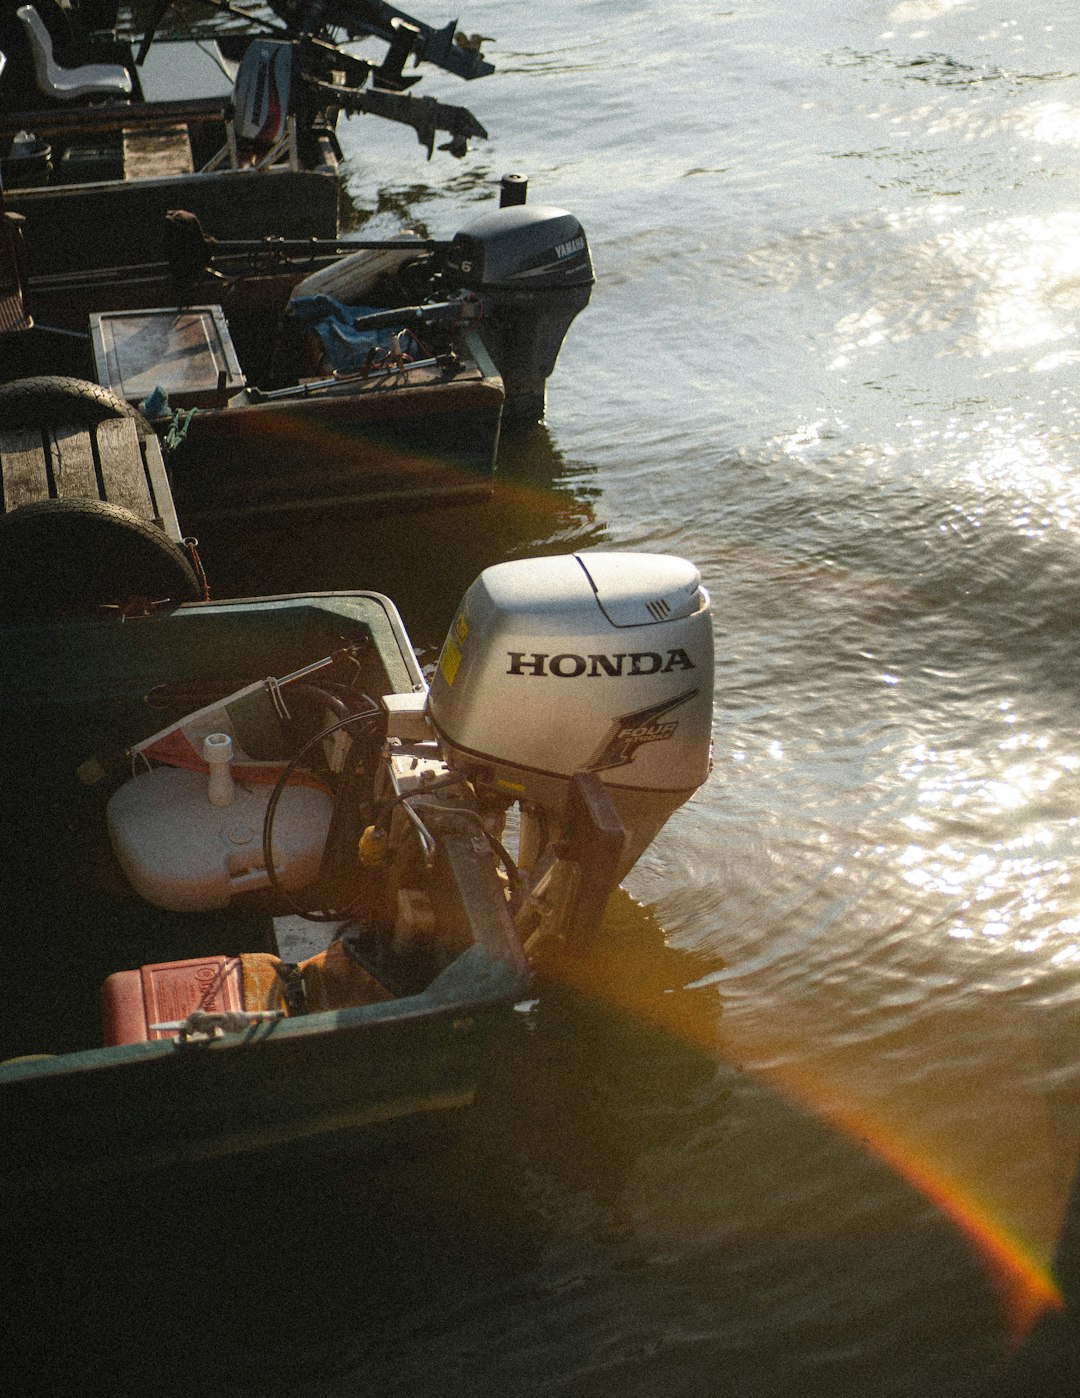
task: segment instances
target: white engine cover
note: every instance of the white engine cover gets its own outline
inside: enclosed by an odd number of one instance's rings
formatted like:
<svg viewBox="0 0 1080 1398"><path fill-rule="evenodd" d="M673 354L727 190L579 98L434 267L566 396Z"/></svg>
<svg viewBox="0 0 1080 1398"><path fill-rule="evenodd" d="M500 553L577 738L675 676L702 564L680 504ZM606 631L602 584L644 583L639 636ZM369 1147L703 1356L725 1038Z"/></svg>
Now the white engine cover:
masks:
<svg viewBox="0 0 1080 1398"><path fill-rule="evenodd" d="M708 596L692 563L666 555L598 551L505 563L486 569L468 591L443 647L430 695L429 714L441 740L467 760L497 764L499 784L510 789L515 768L529 796L530 773L567 780L578 770L597 771L609 785L646 791L689 793L706 779L710 760L713 684L713 642Z"/></svg>

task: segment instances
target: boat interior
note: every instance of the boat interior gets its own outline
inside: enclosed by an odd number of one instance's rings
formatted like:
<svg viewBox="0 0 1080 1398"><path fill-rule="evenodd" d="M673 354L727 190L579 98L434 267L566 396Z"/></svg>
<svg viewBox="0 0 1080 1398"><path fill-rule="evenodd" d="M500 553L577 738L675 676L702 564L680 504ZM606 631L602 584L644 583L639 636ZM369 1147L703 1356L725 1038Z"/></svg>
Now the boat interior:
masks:
<svg viewBox="0 0 1080 1398"><path fill-rule="evenodd" d="M368 309L410 306L430 296L438 275L438 253L420 238L357 251L289 246L274 238L245 245L215 244L192 214L172 210L161 223L159 262L72 275L28 276L27 236L18 213L0 217L0 380L58 373L102 383L139 408L159 389L158 397L143 411L150 417L166 417L178 410L250 404L267 394L277 397L353 391L365 384L441 382L477 353L459 333L464 325L450 321L407 330L389 327L367 333L352 330L353 319Z"/></svg>
<svg viewBox="0 0 1080 1398"><path fill-rule="evenodd" d="M189 1008L289 1010L320 1010L384 1001L423 990L473 942L472 923L445 865L426 866L420 841L405 838L398 853L363 864L357 860L358 831L387 824L389 811L375 784L387 724L381 696L422 685L415 662L378 597L354 593L301 602L199 604L141 621L70 621L6 628L5 709L21 735L7 755L8 816L2 826L4 926L19 933L0 1031L0 1057L66 1053L176 1034L150 1028L172 1004L181 1020ZM293 864L292 827L268 837L282 868L267 873L259 832L245 829L227 864L238 891L222 907L157 907L128 878L110 804L117 792L134 788L129 746L259 677L284 674L330 655L336 659L290 692L287 720L261 721L258 741L268 744L265 756L303 753L295 767L331 794L333 808L322 853L303 867ZM155 766L155 773L205 785L206 774ZM323 740L317 735L344 712L355 716ZM230 838L251 812L237 802ZM192 825L208 810L200 794Z"/></svg>
<svg viewBox="0 0 1080 1398"><path fill-rule="evenodd" d="M0 19L0 50L5 60L0 75L0 168L6 189L48 184L56 186L190 174L226 163L299 161L298 133L271 153L267 142L245 148L232 112L244 53L250 44L250 36L225 34L212 39L159 39L136 64L134 47L121 41L77 38L61 6L50 0L33 0ZM317 161L330 153L330 146L317 150ZM284 114L277 139L286 133ZM67 54L69 67L59 60Z"/></svg>

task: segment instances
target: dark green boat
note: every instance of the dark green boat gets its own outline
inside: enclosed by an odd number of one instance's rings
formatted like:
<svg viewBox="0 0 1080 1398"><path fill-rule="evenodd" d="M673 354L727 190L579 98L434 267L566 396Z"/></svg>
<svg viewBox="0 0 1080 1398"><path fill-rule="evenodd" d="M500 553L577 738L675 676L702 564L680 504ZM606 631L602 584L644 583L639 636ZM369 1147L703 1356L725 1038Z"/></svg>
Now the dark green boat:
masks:
<svg viewBox="0 0 1080 1398"><path fill-rule="evenodd" d="M490 567L465 596L429 688L395 608L385 596L359 592L164 606L147 614L45 615L4 623L0 688L9 731L3 851L7 986L0 1042L0 1174L9 1204L23 1192L246 1152L263 1160L287 1144L323 1138L399 1143L468 1106L491 1033L532 990L529 953L550 938L584 947L609 894L674 809L689 797L708 772L713 648L708 599L691 564L657 555L585 553Z"/></svg>

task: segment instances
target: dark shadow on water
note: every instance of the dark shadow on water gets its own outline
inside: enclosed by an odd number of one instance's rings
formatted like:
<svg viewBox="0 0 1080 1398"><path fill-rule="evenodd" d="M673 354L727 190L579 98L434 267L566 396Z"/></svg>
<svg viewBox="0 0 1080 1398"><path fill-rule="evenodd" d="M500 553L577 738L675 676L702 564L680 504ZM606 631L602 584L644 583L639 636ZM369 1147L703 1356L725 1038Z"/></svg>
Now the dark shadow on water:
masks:
<svg viewBox="0 0 1080 1398"><path fill-rule="evenodd" d="M565 462L545 427L540 425L504 436L492 498L482 504L382 514L358 510L295 514L287 517L201 526L198 547L215 598L332 590L375 590L393 598L417 646L439 646L464 590L486 566L506 559L601 545L606 531L594 513L598 489L590 483L591 470Z"/></svg>
<svg viewBox="0 0 1080 1398"><path fill-rule="evenodd" d="M1044 1398L1073 1398L1080 1393L1080 1174L1079 1170L1074 1180L1056 1251L1052 1270L1064 1300L1063 1309L1044 1313L1008 1364L994 1377L986 1391L985 1398L1028 1398L1031 1394Z"/></svg>
<svg viewBox="0 0 1080 1398"><path fill-rule="evenodd" d="M525 1287L550 1236L563 1226L556 1211L524 1202L549 1169L570 1171L557 1189L595 1198L589 1229L607 1232L614 1201L642 1141L618 1125L637 1110L653 1136L678 1118L684 1099L712 1076L712 1066L610 1010L590 1015L577 991L550 985L550 1004L540 1019L524 1011L494 1052L480 1099L465 1121L384 1157L361 1157L349 1143L321 1143L258 1171L242 1159L37 1199L0 1227L0 1251L8 1284L0 1364L6 1393L30 1395L99 1391L116 1397L206 1395L446 1392L428 1372L416 1388L394 1386L417 1357L409 1351L415 1330L442 1344L491 1297L498 1308ZM677 994L698 969L667 949L651 916L626 900L618 925L636 927L640 1001L665 987ZM488 1360L479 1352L468 1362L482 1386Z"/></svg>

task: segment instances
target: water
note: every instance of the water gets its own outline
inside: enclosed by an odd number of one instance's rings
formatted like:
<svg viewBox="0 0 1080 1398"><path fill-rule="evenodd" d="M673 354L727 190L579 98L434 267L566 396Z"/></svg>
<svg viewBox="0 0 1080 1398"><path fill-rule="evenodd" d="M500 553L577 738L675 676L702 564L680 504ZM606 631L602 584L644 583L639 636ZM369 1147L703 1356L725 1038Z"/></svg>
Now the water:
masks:
<svg viewBox="0 0 1080 1398"><path fill-rule="evenodd" d="M572 209L587 229L599 279L551 380L547 425L504 446L496 498L485 507L391 521L334 521L314 533L204 536L202 555L219 595L363 585L393 595L422 654L431 659L461 591L489 561L600 544L679 552L697 561L714 599L717 647L715 771L639 864L608 920L609 974L541 996L502 1043L469 1138L459 1150L379 1169L311 1170L263 1192L178 1193L112 1231L112 1256L79 1203L59 1202L49 1237L18 1255L33 1324L25 1352L47 1372L109 1374L113 1390L307 1394L910 1396L1077 1392L1075 1212L1068 1205L1080 1144L1080 855L1077 851L1080 479L1075 471L1080 310L1080 30L1065 0L1006 7L966 0L554 3L533 8L470 0L463 27L493 36L498 75L468 87L431 75L423 91L470 105L492 134L461 163L424 157L410 135L357 119L343 129L356 224L387 235L408 224L445 237L486 205L502 172L528 173L532 199ZM50 1316L72 1318L58 1359Z"/></svg>

